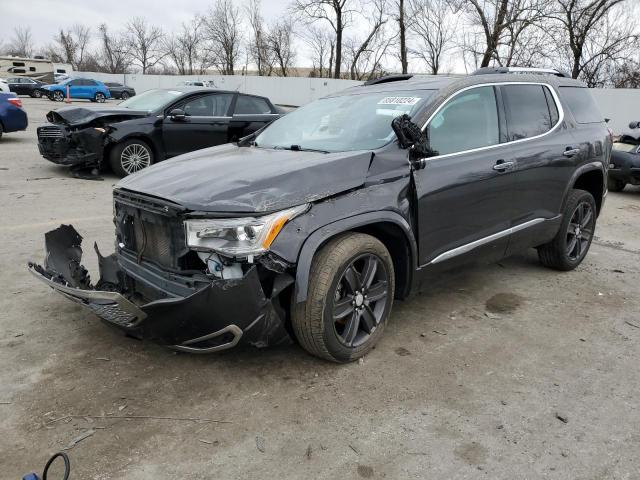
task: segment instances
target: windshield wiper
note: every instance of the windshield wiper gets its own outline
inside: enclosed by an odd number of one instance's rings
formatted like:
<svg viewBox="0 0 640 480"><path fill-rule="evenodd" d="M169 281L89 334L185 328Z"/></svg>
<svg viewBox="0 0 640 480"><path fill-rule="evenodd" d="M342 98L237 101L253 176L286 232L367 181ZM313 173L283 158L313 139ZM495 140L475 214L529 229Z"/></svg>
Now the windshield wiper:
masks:
<svg viewBox="0 0 640 480"><path fill-rule="evenodd" d="M282 146L275 146L272 148L277 149L296 151L318 152L319 153L330 153L329 151L320 149L307 148L296 144L295 144L288 147Z"/></svg>

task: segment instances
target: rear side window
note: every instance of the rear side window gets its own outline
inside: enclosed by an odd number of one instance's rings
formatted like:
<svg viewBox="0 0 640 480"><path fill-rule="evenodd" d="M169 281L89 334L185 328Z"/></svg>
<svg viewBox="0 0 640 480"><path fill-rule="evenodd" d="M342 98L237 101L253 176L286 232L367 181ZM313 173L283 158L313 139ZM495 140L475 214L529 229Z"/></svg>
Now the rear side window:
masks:
<svg viewBox="0 0 640 480"><path fill-rule="evenodd" d="M470 89L456 96L446 104L433 118L427 127L431 148L441 155L454 153L499 144L498 114L494 88L489 86Z"/></svg>
<svg viewBox="0 0 640 480"><path fill-rule="evenodd" d="M503 85L501 88L505 104L507 123L507 141L514 141L534 137L549 131L557 123L559 116L557 107L548 88L541 85L533 85L525 84L515 85Z"/></svg>
<svg viewBox="0 0 640 480"><path fill-rule="evenodd" d="M235 114L267 114L271 113L271 109L267 102L262 98L239 95L236 105L235 110Z"/></svg>
<svg viewBox="0 0 640 480"><path fill-rule="evenodd" d="M604 122L604 118L588 88L584 87L559 87L564 100L573 114L575 120L579 123L597 123Z"/></svg>

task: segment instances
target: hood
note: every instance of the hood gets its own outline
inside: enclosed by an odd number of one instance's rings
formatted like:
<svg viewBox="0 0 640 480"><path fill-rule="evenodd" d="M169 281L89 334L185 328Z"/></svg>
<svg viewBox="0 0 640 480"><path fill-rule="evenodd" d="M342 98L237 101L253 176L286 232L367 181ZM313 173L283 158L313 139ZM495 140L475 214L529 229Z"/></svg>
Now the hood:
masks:
<svg viewBox="0 0 640 480"><path fill-rule="evenodd" d="M143 171L125 178L119 182L118 187L168 200L195 211L263 213L275 211L328 197L364 185L372 157L371 151L342 152L326 154L322 153L244 147L228 144L221 146L197 151L162 162Z"/></svg>
<svg viewBox="0 0 640 480"><path fill-rule="evenodd" d="M107 119L112 116L113 121L121 121L127 119L143 117L148 116L148 112L144 111L137 111L124 108L96 109L92 109L81 107L65 107L54 111L50 111L46 116L47 120L52 123L62 123L71 126L78 126L89 123L97 119Z"/></svg>

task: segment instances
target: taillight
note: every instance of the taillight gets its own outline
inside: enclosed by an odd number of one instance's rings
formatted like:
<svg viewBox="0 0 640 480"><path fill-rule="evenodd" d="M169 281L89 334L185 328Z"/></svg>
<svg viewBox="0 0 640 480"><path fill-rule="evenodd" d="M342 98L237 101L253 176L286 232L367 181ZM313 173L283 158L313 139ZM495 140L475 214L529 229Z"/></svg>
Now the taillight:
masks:
<svg viewBox="0 0 640 480"><path fill-rule="evenodd" d="M17 107L22 108L22 103L21 99L17 98L10 98L9 97L8 102Z"/></svg>

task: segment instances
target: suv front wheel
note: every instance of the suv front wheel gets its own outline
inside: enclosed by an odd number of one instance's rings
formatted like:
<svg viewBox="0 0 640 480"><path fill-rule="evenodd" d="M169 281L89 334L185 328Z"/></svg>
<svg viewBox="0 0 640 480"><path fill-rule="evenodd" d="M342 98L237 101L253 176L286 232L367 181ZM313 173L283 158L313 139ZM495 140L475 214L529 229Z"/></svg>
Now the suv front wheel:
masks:
<svg viewBox="0 0 640 480"><path fill-rule="evenodd" d="M573 270L583 261L590 247L594 235L597 213L595 201L592 195L587 191L575 189L570 192L567 200L560 229L552 241L538 248L538 255L542 264L550 268L565 271Z"/></svg>
<svg viewBox="0 0 640 480"><path fill-rule="evenodd" d="M377 239L369 235L358 233L351 233L337 237L325 245L314 257L310 272L307 301L292 304L292 324L295 335L303 348L313 355L335 362L344 363L355 360L364 355L376 344L382 334L391 311L394 293L394 269L391 257L385 246Z"/></svg>

